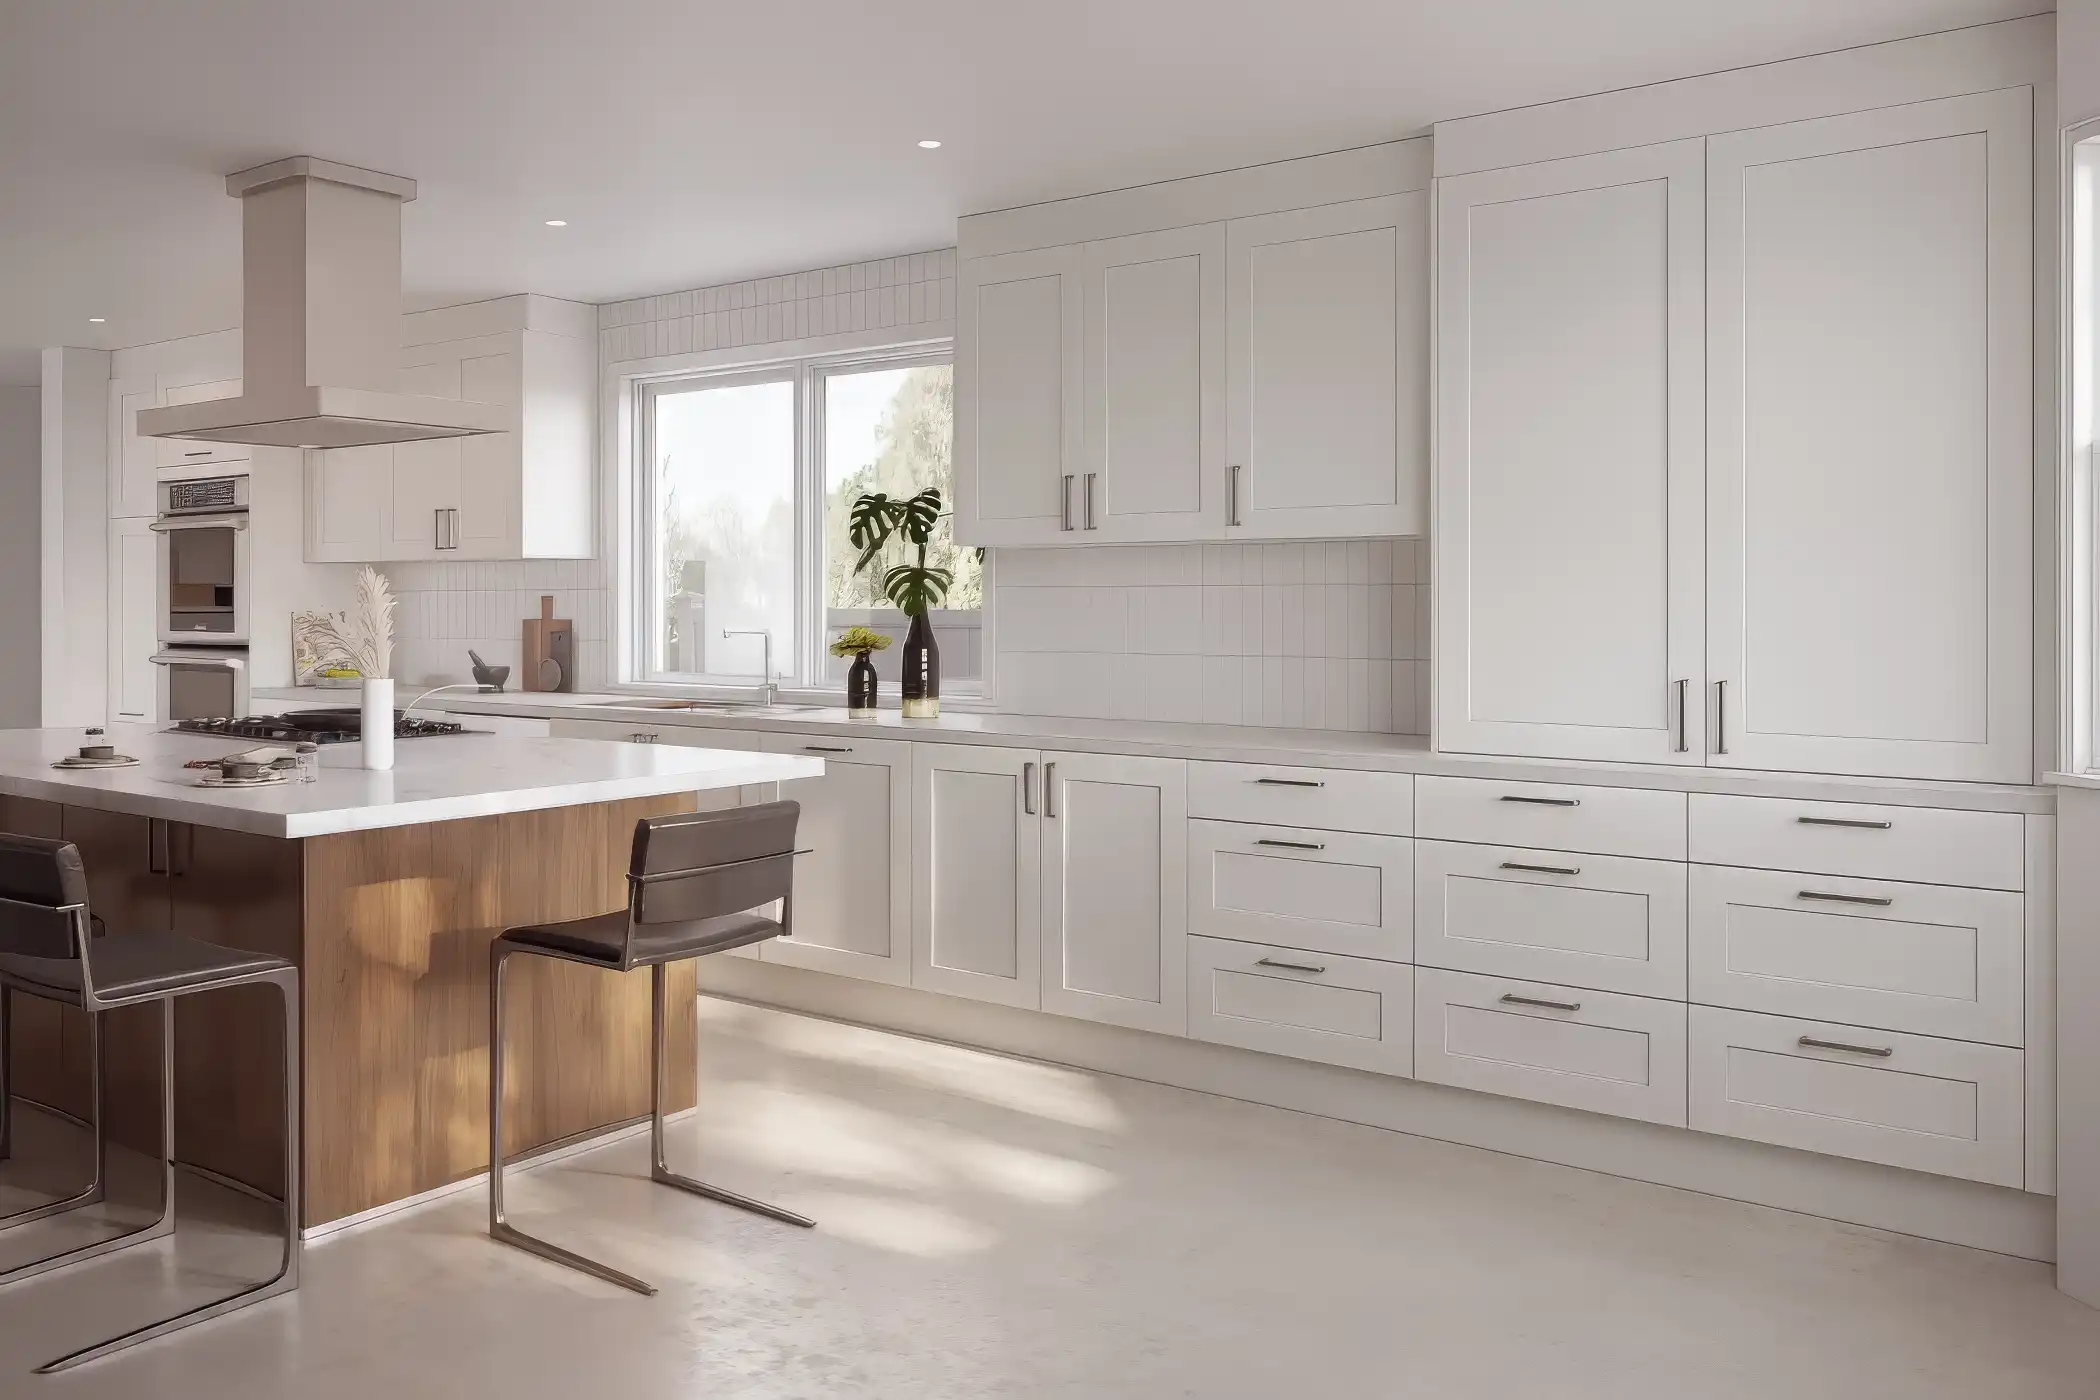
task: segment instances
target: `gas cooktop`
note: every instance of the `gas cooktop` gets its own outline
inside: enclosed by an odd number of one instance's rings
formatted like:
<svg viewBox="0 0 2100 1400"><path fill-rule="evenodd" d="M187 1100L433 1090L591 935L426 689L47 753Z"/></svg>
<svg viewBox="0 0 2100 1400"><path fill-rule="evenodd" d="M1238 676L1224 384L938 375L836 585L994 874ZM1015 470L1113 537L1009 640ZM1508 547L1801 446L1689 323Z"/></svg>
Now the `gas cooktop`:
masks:
<svg viewBox="0 0 2100 1400"><path fill-rule="evenodd" d="M290 744L301 742L328 744L357 742L361 735L361 712L355 708L307 710L280 715L239 718L195 718L178 721L170 731ZM415 718L398 709L395 713L395 736L401 738L448 736L468 732L461 723Z"/></svg>

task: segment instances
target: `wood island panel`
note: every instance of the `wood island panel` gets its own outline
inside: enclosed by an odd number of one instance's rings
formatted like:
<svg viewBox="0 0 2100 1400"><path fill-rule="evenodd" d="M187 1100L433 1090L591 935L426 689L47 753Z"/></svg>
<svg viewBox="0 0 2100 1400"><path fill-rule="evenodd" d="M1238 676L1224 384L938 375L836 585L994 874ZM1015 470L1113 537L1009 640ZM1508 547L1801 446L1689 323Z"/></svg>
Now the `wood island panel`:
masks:
<svg viewBox="0 0 2100 1400"><path fill-rule="evenodd" d="M315 1225L441 1186L487 1167L488 946L504 927L587 916L625 907L625 874L634 825L642 817L694 809L696 799L686 794L311 838L304 841L306 1222ZM643 970L625 976L529 956L512 962L506 1111L510 1154L646 1114L649 1104L649 978ZM696 980L690 963L670 969L669 1109L695 1101Z"/></svg>

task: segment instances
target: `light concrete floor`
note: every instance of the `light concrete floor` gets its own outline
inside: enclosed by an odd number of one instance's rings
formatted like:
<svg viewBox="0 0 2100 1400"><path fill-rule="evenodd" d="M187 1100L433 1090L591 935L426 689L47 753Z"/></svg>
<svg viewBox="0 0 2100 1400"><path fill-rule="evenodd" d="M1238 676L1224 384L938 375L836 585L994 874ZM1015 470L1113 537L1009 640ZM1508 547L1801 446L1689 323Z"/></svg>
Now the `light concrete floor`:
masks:
<svg viewBox="0 0 2100 1400"><path fill-rule="evenodd" d="M313 1244L299 1294L54 1378L28 1375L35 1362L146 1318L153 1307L268 1273L274 1252L241 1199L186 1180L181 1263L160 1243L0 1291L0 1396L179 1400L409 1400L413 1397L769 1397L1406 1398L1667 1397L1671 1400L2100 1397L2100 1315L2054 1292L2045 1266L1227 1100L710 1000L703 1001L702 1111L675 1126L673 1165L816 1215L820 1228L804 1232L647 1183L645 1138L624 1140L514 1178L513 1221L660 1284L646 1300L487 1241L484 1194L474 1191Z"/></svg>

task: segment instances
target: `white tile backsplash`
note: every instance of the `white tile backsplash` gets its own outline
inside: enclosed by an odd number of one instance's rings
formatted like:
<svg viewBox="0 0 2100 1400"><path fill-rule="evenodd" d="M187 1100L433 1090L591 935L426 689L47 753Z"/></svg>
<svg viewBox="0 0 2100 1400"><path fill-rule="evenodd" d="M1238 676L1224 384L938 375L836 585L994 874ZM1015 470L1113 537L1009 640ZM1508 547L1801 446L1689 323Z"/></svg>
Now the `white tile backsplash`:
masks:
<svg viewBox="0 0 2100 1400"><path fill-rule="evenodd" d="M996 698L1004 710L1087 717L1420 733L1426 729L1428 588L1419 540L1383 539L1327 542L1100 547L996 551L993 635Z"/></svg>

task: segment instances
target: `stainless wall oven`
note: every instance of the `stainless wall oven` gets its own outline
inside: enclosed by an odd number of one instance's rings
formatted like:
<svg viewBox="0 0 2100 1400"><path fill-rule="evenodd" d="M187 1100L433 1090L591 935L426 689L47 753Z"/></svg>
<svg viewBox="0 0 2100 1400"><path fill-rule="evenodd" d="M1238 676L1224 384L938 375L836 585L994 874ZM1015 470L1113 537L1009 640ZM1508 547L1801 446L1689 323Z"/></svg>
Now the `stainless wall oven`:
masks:
<svg viewBox="0 0 2100 1400"><path fill-rule="evenodd" d="M250 714L250 688L245 649L165 648L151 658L158 671L158 715L167 722L195 719L239 719Z"/></svg>
<svg viewBox="0 0 2100 1400"><path fill-rule="evenodd" d="M150 527L158 534L158 637L163 645L245 646L249 641L249 482L246 475L165 482L159 485L160 514Z"/></svg>

